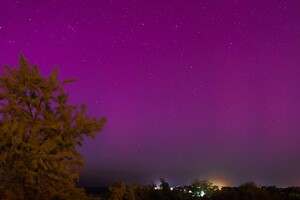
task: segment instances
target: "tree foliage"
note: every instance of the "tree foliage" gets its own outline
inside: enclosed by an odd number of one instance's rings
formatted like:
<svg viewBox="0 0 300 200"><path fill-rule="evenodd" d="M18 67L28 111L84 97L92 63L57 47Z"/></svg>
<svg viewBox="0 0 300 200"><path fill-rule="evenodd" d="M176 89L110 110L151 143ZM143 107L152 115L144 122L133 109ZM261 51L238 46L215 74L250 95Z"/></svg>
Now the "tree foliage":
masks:
<svg viewBox="0 0 300 200"><path fill-rule="evenodd" d="M127 185L123 182L116 182L110 187L109 188L110 195L109 200L136 200L137 198L136 199L138 189L139 189L137 185Z"/></svg>
<svg viewBox="0 0 300 200"><path fill-rule="evenodd" d="M105 122L105 118L99 119L89 117L85 112L86 106L74 106L68 105L68 94L63 90L63 86L74 80L67 80L60 83L57 78L57 68L52 72L48 78L44 78L40 74L37 66L30 66L26 59L20 55L20 66L16 68L4 66L5 70L0 77L0 170L1 188L6 189L6 193L13 193L18 191L18 199L84 199L85 195L83 190L76 187L75 184L79 177L78 169L83 165L83 160L76 147L81 144L85 136L94 137L95 133L101 130ZM21 188L20 190L12 189L14 188Z"/></svg>
<svg viewBox="0 0 300 200"><path fill-rule="evenodd" d="M213 193L218 190L218 186L215 185L207 180L204 180L202 181L198 179L195 179L192 183L192 188L193 196L198 197L206 196L208 197L212 196Z"/></svg>

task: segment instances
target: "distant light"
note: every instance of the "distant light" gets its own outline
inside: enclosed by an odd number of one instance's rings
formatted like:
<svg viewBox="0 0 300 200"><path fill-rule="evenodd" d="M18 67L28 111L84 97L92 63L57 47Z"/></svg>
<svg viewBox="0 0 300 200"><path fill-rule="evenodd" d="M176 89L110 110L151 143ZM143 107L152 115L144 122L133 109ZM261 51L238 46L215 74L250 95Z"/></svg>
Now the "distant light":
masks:
<svg viewBox="0 0 300 200"><path fill-rule="evenodd" d="M205 194L206 193L202 190L200 194L200 195L202 198Z"/></svg>
<svg viewBox="0 0 300 200"><path fill-rule="evenodd" d="M172 187L170 188L171 192L174 188Z"/></svg>
<svg viewBox="0 0 300 200"><path fill-rule="evenodd" d="M192 193L192 191L190 190L187 192Z"/></svg>
<svg viewBox="0 0 300 200"><path fill-rule="evenodd" d="M163 188L159 187L161 186L157 184L154 188L155 190L159 190Z"/></svg>

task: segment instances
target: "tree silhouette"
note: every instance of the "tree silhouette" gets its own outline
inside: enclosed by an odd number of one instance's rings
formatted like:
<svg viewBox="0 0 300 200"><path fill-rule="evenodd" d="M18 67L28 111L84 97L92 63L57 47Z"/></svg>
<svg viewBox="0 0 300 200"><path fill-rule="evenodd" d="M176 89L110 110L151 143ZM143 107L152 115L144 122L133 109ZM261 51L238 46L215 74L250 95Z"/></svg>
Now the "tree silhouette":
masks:
<svg viewBox="0 0 300 200"><path fill-rule="evenodd" d="M111 186L109 188L110 195L109 200L134 200L138 199L135 197L138 196L138 190L140 189L138 185L126 185L124 182L120 181L122 182L117 182L115 183Z"/></svg>
<svg viewBox="0 0 300 200"><path fill-rule="evenodd" d="M115 183L111 186L109 188L110 195L109 200L123 200L125 196L127 187L125 183L123 182L118 182L116 183Z"/></svg>
<svg viewBox="0 0 300 200"><path fill-rule="evenodd" d="M258 186L253 182L248 182L239 186L238 191L239 195L239 199L252 200L267 200L269 199L269 195L266 190L265 188L262 188Z"/></svg>
<svg viewBox="0 0 300 200"><path fill-rule="evenodd" d="M194 179L196 180L193 180L191 187L192 188L192 192L194 197L204 197L202 196L210 197L212 196L214 192L218 190L218 186L213 185L213 183L212 183L207 180L200 181L199 179Z"/></svg>
<svg viewBox="0 0 300 200"><path fill-rule="evenodd" d="M20 59L20 66L17 68L11 68L4 65L5 71L0 77L0 173L1 187L8 193L17 193L19 199L85 199L85 194L82 189L77 188L75 184L79 177L78 168L83 165L83 159L76 149L77 145L81 145L84 136L94 137L95 132L100 131L105 123L105 118L100 119L92 118L85 114L85 106L72 106L68 105L68 96L63 89L63 85L74 80L67 80L59 83L57 79L57 68L52 72L49 78L45 78L40 75L37 66L30 66L25 58L21 54Z"/></svg>

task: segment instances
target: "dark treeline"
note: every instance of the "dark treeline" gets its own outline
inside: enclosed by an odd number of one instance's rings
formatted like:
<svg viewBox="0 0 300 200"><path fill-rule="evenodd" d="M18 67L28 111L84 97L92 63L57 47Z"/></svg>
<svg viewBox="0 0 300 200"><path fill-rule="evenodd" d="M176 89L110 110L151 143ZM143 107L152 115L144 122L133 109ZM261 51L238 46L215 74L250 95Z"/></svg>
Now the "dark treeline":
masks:
<svg viewBox="0 0 300 200"><path fill-rule="evenodd" d="M219 187L214 185L208 181L199 181L197 178L191 185L179 187L170 187L168 183L164 180L162 178L159 187L153 184L145 185L127 185L123 182L118 182L106 188L86 188L86 191L91 198L105 200L300 200L300 187L279 188L275 186L259 186L253 182L249 182L236 187Z"/></svg>

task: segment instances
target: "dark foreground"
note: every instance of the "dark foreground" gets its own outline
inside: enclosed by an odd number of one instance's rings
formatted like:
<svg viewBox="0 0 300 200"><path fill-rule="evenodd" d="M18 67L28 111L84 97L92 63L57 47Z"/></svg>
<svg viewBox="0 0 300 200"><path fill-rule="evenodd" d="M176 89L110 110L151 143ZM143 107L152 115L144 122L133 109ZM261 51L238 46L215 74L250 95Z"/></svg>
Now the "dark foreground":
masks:
<svg viewBox="0 0 300 200"><path fill-rule="evenodd" d="M171 187L165 182L157 187L154 185L143 186L135 185L127 185L122 182L118 182L109 187L95 188L85 188L87 194L95 199L108 200L194 200L192 199L199 200L300 200L300 187L279 188L275 186L259 186L252 182L243 184L238 187L224 187L220 188L210 185L207 187L203 187L204 185L197 186L195 185L179 187Z"/></svg>

